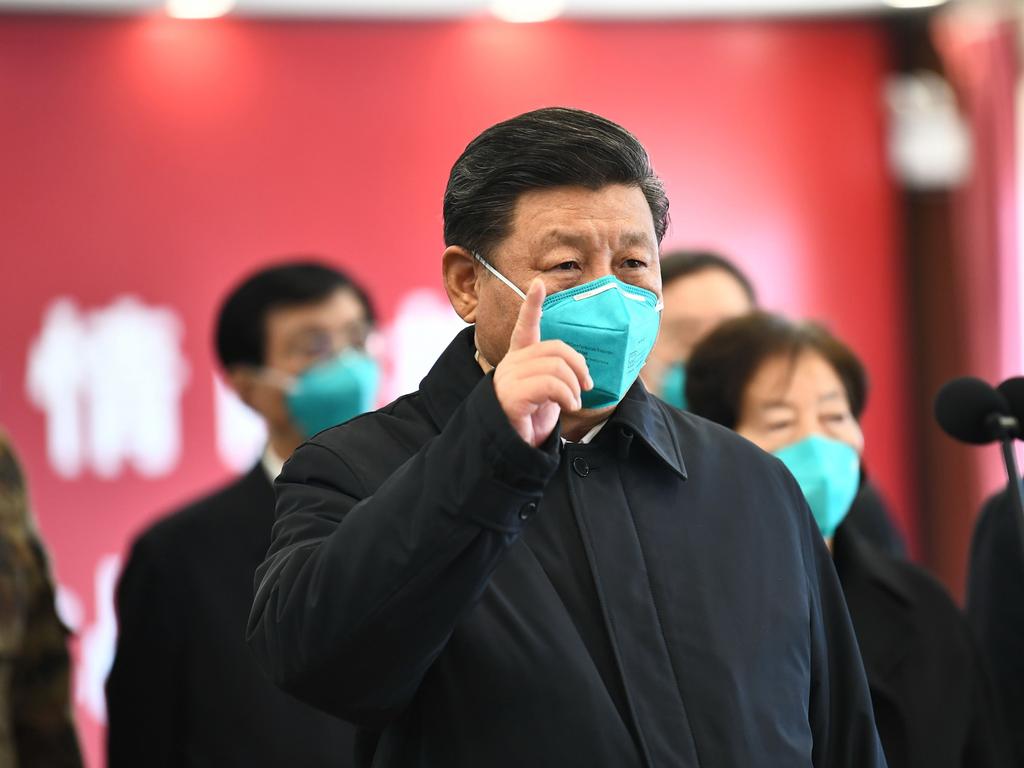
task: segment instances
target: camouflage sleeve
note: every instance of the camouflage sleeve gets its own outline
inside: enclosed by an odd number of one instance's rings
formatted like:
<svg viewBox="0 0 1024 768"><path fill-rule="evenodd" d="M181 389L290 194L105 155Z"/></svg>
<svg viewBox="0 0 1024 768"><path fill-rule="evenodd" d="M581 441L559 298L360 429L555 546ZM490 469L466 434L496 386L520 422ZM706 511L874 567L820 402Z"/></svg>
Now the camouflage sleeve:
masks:
<svg viewBox="0 0 1024 768"><path fill-rule="evenodd" d="M55 768L80 768L82 761L72 718L69 692L70 663L66 642L68 633L56 615L54 590L43 548L33 532L21 470L6 439L0 434L0 595L0 668L4 685L0 692L0 714L5 720L0 726L0 764L16 766L51 766Z"/></svg>

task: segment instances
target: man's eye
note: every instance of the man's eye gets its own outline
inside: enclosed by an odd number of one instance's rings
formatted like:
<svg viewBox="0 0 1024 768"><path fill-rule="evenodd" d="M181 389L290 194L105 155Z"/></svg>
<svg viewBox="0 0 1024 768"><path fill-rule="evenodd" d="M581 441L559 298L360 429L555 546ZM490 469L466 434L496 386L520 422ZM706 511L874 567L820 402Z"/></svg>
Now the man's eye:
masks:
<svg viewBox="0 0 1024 768"><path fill-rule="evenodd" d="M788 428L792 426L792 422L786 421L781 421L767 424L767 431L780 431Z"/></svg>
<svg viewBox="0 0 1024 768"><path fill-rule="evenodd" d="M555 270L564 271L568 271L578 269L578 264L573 261L566 261L559 264L554 267Z"/></svg>
<svg viewBox="0 0 1024 768"><path fill-rule="evenodd" d="M829 423L840 424L845 423L850 416L847 414L827 414L823 416L824 420Z"/></svg>
<svg viewBox="0 0 1024 768"><path fill-rule="evenodd" d="M630 269L637 269L646 267L646 262L638 259L628 259L623 262L623 266Z"/></svg>

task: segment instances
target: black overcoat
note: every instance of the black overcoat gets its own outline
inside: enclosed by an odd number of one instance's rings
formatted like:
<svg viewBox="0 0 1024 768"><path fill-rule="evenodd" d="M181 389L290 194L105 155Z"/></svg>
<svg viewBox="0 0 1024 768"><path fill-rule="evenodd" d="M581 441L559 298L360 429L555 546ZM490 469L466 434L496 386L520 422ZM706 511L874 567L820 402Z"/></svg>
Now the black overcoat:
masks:
<svg viewBox="0 0 1024 768"><path fill-rule="evenodd" d="M822 766L872 768L883 764L863 668L835 570L796 483L780 462L729 431L666 405L635 384L591 444L561 444L557 433L537 450L520 439L501 410L491 379L476 366L472 327L455 339L413 395L323 433L296 451L277 482L278 518L250 617L250 644L272 678L296 696L381 735L372 766L627 768L634 766L733 768Z"/></svg>
<svg viewBox="0 0 1024 768"><path fill-rule="evenodd" d="M985 503L977 522L971 545L967 591L967 615L992 674L997 696L1011 740L1016 768L1024 768L1024 552L1022 548L1017 514L1010 503L1007 491L1003 490Z"/></svg>
<svg viewBox="0 0 1024 768"><path fill-rule="evenodd" d="M941 585L921 568L885 552L856 533L839 528L833 544L834 560L862 653L875 710L876 722L889 768L1002 768L1010 765L1007 735L996 702L989 674L965 618Z"/></svg>
<svg viewBox="0 0 1024 768"><path fill-rule="evenodd" d="M265 677L246 645L245 630L253 593L253 576L269 545L273 520L274 499L272 485L262 465L257 464L249 473L222 489L155 523L135 540L116 593L119 636L115 660L107 683L109 768L276 768L281 765L308 768L345 768L353 764L354 728L283 693Z"/></svg>

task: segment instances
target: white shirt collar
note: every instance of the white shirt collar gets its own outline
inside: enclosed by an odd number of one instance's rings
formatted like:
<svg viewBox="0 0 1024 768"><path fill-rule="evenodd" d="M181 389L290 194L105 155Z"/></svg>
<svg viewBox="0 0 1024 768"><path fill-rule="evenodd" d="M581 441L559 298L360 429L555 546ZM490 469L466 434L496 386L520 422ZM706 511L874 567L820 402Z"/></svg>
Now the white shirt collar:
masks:
<svg viewBox="0 0 1024 768"><path fill-rule="evenodd" d="M572 442L583 445L589 444L605 425L609 419L605 419L596 425L590 430L578 441L570 441L563 437L560 439L563 447L568 443Z"/></svg>
<svg viewBox="0 0 1024 768"><path fill-rule="evenodd" d="M261 459L261 463L272 485L283 469L284 459L278 456L268 442Z"/></svg>

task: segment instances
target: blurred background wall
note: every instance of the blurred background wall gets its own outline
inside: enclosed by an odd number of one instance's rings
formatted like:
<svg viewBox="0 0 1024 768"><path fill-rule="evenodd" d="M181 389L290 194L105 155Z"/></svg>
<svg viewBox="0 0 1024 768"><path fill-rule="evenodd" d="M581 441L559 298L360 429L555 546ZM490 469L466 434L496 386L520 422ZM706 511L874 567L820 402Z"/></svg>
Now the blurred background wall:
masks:
<svg viewBox="0 0 1024 768"><path fill-rule="evenodd" d="M377 21L245 18L179 20L161 13L99 16L4 14L0 11L0 418L25 462L38 523L53 556L63 615L76 631L75 699L90 766L102 762L103 685L116 634L110 597L126 547L143 525L252 464L263 444L259 427L219 383L212 359L212 322L223 291L245 273L287 253L322 253L368 286L383 316L375 346L386 367L384 402L412 389L459 326L440 287L441 197L450 166L470 138L497 120L555 103L593 110L624 124L645 143L671 197L673 222L665 247L712 247L732 256L752 275L768 308L823 319L863 357L873 383L866 417L867 465L907 536L913 553L961 594L964 555L977 501L1000 480L976 454L945 445L937 456L926 406L943 374L972 373L994 377L1020 367L1019 333L957 335L980 303L996 312L995 328L1017 325L1016 238L1010 235L1011 261L965 263L952 231L957 202L953 190L908 191L890 171L892 74L942 64L929 16L631 20L565 19L519 26L479 14L457 18ZM950 474L959 473L956 507L935 512ZM1005 299L989 298L997 284L1007 286Z"/></svg>

